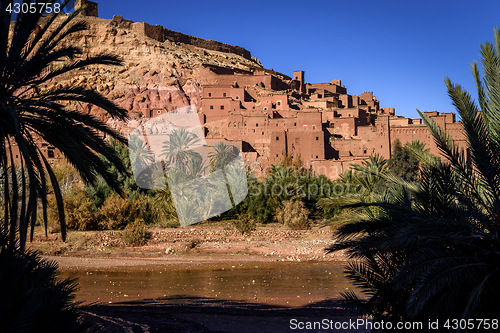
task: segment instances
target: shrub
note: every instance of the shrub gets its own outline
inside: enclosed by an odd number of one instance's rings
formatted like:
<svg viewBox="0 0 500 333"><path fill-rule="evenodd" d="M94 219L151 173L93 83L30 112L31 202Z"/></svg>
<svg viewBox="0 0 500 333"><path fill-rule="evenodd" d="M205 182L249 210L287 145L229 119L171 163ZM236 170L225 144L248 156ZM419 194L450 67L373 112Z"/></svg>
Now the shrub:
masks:
<svg viewBox="0 0 500 333"><path fill-rule="evenodd" d="M283 203L283 207L278 209L276 214L276 218L278 222L283 224L291 229L296 230L306 230L311 228L310 222L308 218L309 212L304 203L300 200L288 200Z"/></svg>
<svg viewBox="0 0 500 333"><path fill-rule="evenodd" d="M81 180L80 176L75 168L70 164L66 161L59 161L53 165L53 171L59 185L59 187L63 196L70 194L75 188L83 186ZM53 187L50 182L48 187L49 191L53 191Z"/></svg>
<svg viewBox="0 0 500 333"><path fill-rule="evenodd" d="M240 214L237 219L233 220L232 221L233 226L243 235L248 234L246 235L250 235L252 231L256 230L256 222L247 215L245 214Z"/></svg>
<svg viewBox="0 0 500 333"><path fill-rule="evenodd" d="M158 217L159 215L158 210L154 203L152 198L147 195L143 194L139 194L138 198L140 206L140 215L145 224L149 225L154 223L158 221Z"/></svg>
<svg viewBox="0 0 500 333"><path fill-rule="evenodd" d="M196 238L185 242L184 244L184 248L187 252L188 251L197 247L201 242L202 241Z"/></svg>
<svg viewBox="0 0 500 333"><path fill-rule="evenodd" d="M146 244L148 239L150 238L151 234L147 229L145 225L140 222L140 220L136 220L136 221L128 225L124 230L121 235L122 239L132 246L141 246Z"/></svg>
<svg viewBox="0 0 500 333"><path fill-rule="evenodd" d="M123 229L125 226L138 218L140 214L140 204L138 200L130 200L113 193L103 203L98 212L98 223L99 229Z"/></svg>
<svg viewBox="0 0 500 333"><path fill-rule="evenodd" d="M173 202L171 194L169 188L162 190L157 190L155 197L152 198L153 209L156 213L157 225L163 228L176 227L180 226L180 224L175 206Z"/></svg>
<svg viewBox="0 0 500 333"><path fill-rule="evenodd" d="M86 196L85 192L80 190L81 191L74 191L63 198L64 204L64 208L66 219L66 224L69 229L84 231L97 229L98 224L96 215L92 208L92 201ZM59 230L59 218L55 196L51 196L48 200L48 210L47 210L49 222L54 232L55 231Z"/></svg>

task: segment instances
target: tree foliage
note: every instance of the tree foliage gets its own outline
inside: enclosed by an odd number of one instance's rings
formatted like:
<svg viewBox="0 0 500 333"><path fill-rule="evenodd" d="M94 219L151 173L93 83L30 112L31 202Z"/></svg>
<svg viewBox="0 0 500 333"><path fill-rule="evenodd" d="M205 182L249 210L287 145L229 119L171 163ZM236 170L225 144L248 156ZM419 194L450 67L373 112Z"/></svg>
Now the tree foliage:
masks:
<svg viewBox="0 0 500 333"><path fill-rule="evenodd" d="M407 143L403 146L399 140L396 140L393 144L393 150L389 162L389 166L392 173L398 177L400 177L407 181L412 182L416 182L418 179L419 166L419 162L417 158L411 153L407 147Z"/></svg>
<svg viewBox="0 0 500 333"><path fill-rule="evenodd" d="M421 169L420 185L415 188L402 181L400 191L371 203L358 202L349 206L362 208L363 212L338 229L336 236L338 241L328 251L346 250L355 261L348 266L349 277L369 296L367 301L358 299L354 293L343 294L346 299L367 315L371 315L378 319L412 321L417 320L459 318L465 319L484 318L498 318L500 289L500 58L500 31L495 30L495 42L481 45L481 59L484 77L480 76L477 64L473 63L472 68L479 96L478 105L473 100L469 93L457 84L453 84L449 78L445 78L448 93L461 118L468 149L470 154L466 154L435 122L421 114L446 162L420 156Z"/></svg>
<svg viewBox="0 0 500 333"><path fill-rule="evenodd" d="M1 175L3 182L4 221L3 226L7 230L9 237L8 247L13 250L18 239L20 248L24 249L28 233L35 225L38 201L41 200L44 219L46 223L47 194L48 182L52 184L58 207L62 237L66 237L66 228L61 190L50 164L37 143L40 138L60 151L64 156L78 171L83 180L88 183L95 183L99 174L112 187L120 191L118 181L107 170L105 162L99 156L103 156L120 170L125 170L115 151L106 144L99 133L103 133L125 143L123 137L93 116L72 110L66 106L68 102L90 103L102 109L112 117L125 120L126 110L120 108L94 91L81 87L66 87L40 88L51 83L54 78L91 65L119 65L123 63L116 56L100 55L93 57L83 57L81 49L73 45L62 46L64 41L69 35L88 29L85 21L73 21L79 10L65 18L58 14L49 15L42 23L39 11L19 14L15 22L11 24L11 14L5 9L15 1L1 1L0 8L0 120L0 170L4 171ZM19 169L14 168L14 145L18 149L20 158Z"/></svg>

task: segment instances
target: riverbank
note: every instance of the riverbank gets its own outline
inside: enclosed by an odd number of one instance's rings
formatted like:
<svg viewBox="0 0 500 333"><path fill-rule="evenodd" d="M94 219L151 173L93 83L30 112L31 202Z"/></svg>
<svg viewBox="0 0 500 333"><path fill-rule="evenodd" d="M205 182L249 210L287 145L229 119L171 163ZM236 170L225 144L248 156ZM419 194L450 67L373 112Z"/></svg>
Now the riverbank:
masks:
<svg viewBox="0 0 500 333"><path fill-rule="evenodd" d="M323 329L303 330L293 328L295 323L356 320L355 316L347 314L340 309L336 300L341 292L352 288L343 275L343 263L346 259L343 253L326 254L325 248L334 243L330 228L315 227L310 230L295 231L276 224L258 227L251 235L241 235L229 224L220 223L215 225L198 225L185 228L150 229L151 237L144 246L131 247L122 239L120 231L69 232L67 242L62 243L57 232L46 237L39 229L30 247L41 252L45 258L56 261L59 265L62 278L72 276L78 277L80 288L75 299L86 304L96 302L85 309L86 315L102 326L104 332L178 332L191 333L242 332L319 332Z"/></svg>
<svg viewBox="0 0 500 333"><path fill-rule="evenodd" d="M50 234L47 238L39 229L30 247L39 251L47 258L57 261L61 269L148 269L148 267L166 267L173 269L198 268L204 266L216 267L233 262L318 261L341 261L347 259L343 253L326 254L325 249L334 242L332 238L332 231L328 228L315 227L310 230L291 230L276 224L259 227L250 235L243 236L227 224L216 225L200 225L183 228L150 229L151 236L145 245L134 247L127 244L121 237L122 231L94 231L88 232L70 231L66 242L61 242L59 234Z"/></svg>

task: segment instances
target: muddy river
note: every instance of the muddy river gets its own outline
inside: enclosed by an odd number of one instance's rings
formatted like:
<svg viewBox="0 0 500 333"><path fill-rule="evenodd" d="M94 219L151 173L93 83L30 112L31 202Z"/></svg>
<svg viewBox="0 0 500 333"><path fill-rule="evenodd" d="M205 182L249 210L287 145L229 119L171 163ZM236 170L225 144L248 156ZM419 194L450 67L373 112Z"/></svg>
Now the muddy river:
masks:
<svg viewBox="0 0 500 333"><path fill-rule="evenodd" d="M180 299L193 297L198 298L209 298L222 300L247 301L283 306L301 306L327 299L339 298L339 293L347 291L353 288L343 273L345 262L277 262L261 263L236 263L216 268L163 270L157 269L134 271L107 270L103 271L81 270L66 270L61 272L61 277L76 276L80 284L80 289L77 294L77 299L86 303L96 302L111 303L160 298Z"/></svg>

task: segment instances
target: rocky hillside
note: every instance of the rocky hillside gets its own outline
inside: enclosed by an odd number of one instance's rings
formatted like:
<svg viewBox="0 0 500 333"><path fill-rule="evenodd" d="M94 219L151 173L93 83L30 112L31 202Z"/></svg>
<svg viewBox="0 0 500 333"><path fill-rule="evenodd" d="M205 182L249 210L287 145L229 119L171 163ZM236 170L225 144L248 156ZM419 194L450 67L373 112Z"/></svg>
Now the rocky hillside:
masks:
<svg viewBox="0 0 500 333"><path fill-rule="evenodd" d="M84 56L92 56L103 53L117 55L123 59L125 65L120 67L108 66L95 66L80 70L59 78L54 84L64 86L85 86L101 93L130 112L131 120L126 124L107 119L105 113L88 105L73 105L73 107L99 116L111 126L126 133L140 124L143 110L161 109L172 110L188 105L195 105L199 110L201 103L201 83L198 73L200 64L204 63L242 69L263 68L258 60L250 57L250 52L244 49L213 41L209 41L171 31L159 26L153 26L143 23L136 23L116 15L112 20L93 17L80 17L75 20L87 20L89 30L73 34L65 43L79 46L84 50ZM42 88L51 89L50 85Z"/></svg>

